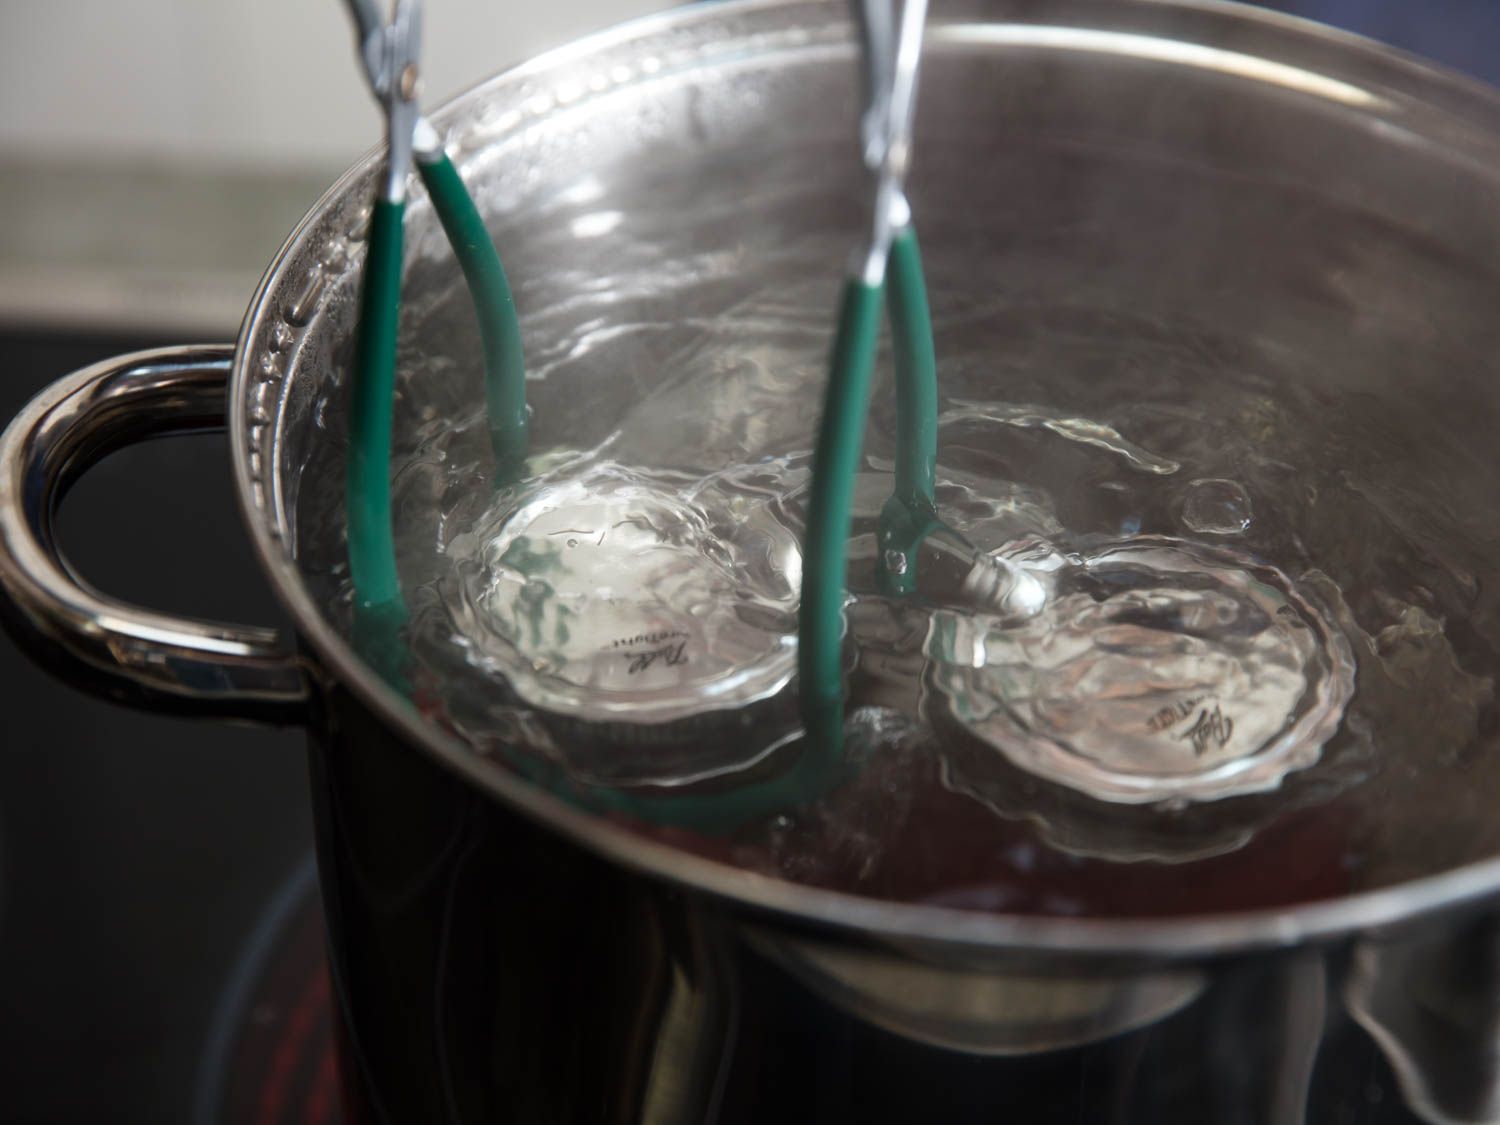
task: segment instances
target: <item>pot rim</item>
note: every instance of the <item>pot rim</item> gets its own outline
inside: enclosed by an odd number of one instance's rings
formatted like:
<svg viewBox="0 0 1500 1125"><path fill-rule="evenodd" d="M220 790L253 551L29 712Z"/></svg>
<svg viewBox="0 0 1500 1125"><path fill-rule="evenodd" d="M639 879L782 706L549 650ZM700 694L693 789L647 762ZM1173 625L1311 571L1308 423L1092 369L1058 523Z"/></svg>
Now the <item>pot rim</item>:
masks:
<svg viewBox="0 0 1500 1125"><path fill-rule="evenodd" d="M367 151L315 204L278 251L250 303L236 343L230 389L229 422L235 491L256 555L275 593L326 674L345 686L398 735L516 811L623 868L789 923L900 943L1131 960L1206 958L1343 937L1478 902L1500 891L1500 856L1403 883L1329 900L1235 913L1144 918L1076 917L995 914L869 898L795 883L733 867L648 838L556 798L477 754L456 737L425 720L366 665L320 612L302 581L294 560L274 528L274 491L252 475L246 389L252 382L253 343L289 285L293 254L322 215L370 173L384 146ZM1382 84L1400 80L1453 100L1494 121L1500 135L1500 93L1479 81L1370 40L1296 17L1221 0L1113 0L1112 10L1210 17L1293 38L1310 47L1329 48L1351 63L1379 67ZM438 120L464 102L603 49L697 23L713 24L801 6L817 12L834 6L805 0L729 0L654 13L582 38L494 75L455 95L431 116ZM1060 28L1106 30L1095 23ZM1091 50L1108 51L1097 35ZM1103 7L1081 0L1090 13Z"/></svg>

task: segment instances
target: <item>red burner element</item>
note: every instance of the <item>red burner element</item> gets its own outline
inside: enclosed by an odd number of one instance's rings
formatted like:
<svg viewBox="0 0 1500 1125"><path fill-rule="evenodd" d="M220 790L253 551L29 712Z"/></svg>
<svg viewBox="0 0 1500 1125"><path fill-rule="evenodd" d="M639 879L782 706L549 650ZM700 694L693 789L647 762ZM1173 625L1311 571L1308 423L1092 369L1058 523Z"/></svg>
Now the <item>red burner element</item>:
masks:
<svg viewBox="0 0 1500 1125"><path fill-rule="evenodd" d="M240 1012L222 1083L217 1125L339 1125L341 1114L330 982L327 968L321 907L312 882L273 938Z"/></svg>

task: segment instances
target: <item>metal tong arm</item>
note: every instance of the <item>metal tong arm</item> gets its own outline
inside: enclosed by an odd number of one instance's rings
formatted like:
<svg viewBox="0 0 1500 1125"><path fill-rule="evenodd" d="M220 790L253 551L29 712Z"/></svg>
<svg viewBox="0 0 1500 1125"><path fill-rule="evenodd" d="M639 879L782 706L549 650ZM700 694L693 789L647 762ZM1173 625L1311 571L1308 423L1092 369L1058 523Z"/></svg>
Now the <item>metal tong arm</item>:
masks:
<svg viewBox="0 0 1500 1125"><path fill-rule="evenodd" d="M385 173L372 213L356 333L350 454L347 481L350 565L358 602L367 607L382 607L384 617L400 617L402 602L396 566L390 503L390 452L407 180L414 159L463 273L475 307L485 358L485 394L497 480L509 480L521 469L528 447L524 357L513 295L484 221L431 125L422 118L418 109L421 0L398 0L390 24L382 24L373 0L347 0L370 90L385 111L388 151Z"/></svg>
<svg viewBox="0 0 1500 1125"><path fill-rule="evenodd" d="M814 459L805 546L799 629L800 706L808 738L831 759L841 754L844 706L842 645L852 501L878 340L882 291L889 303L897 365L898 448L896 492L882 510L877 568L883 587L895 593L911 589L915 579L915 548L937 523L934 497L937 401L931 323L918 248L904 191L926 0L906 0L893 43L891 31L895 24L887 0L853 0L863 48L867 106L860 126L864 160L873 177L871 226L868 240L856 256L846 278ZM899 567L887 562L892 550L902 557Z"/></svg>
<svg viewBox="0 0 1500 1125"><path fill-rule="evenodd" d="M923 270L904 187L910 156L917 79L927 0L906 0L897 22L893 0L852 0L863 49L866 107L862 122L863 157L873 179L871 230L859 276L867 283L885 283L896 361L897 427L896 483L893 497L882 510L877 575L886 593L907 593L915 586L915 548L936 523L934 492L937 399L935 354Z"/></svg>
<svg viewBox="0 0 1500 1125"><path fill-rule="evenodd" d="M927 0L905 0L898 23L893 17L893 0L851 0L860 34L866 104L860 127L864 162L874 179L871 230L859 269L863 280L876 285L883 279L894 235L910 223L910 211L904 196L904 184L910 161L911 136Z"/></svg>
<svg viewBox="0 0 1500 1125"><path fill-rule="evenodd" d="M373 0L347 0L347 6L355 23L361 60L368 84L374 97L384 110L389 151L380 197L391 202L404 202L413 154L413 140L419 115L417 96L420 84L421 0L396 0L390 24L382 23Z"/></svg>

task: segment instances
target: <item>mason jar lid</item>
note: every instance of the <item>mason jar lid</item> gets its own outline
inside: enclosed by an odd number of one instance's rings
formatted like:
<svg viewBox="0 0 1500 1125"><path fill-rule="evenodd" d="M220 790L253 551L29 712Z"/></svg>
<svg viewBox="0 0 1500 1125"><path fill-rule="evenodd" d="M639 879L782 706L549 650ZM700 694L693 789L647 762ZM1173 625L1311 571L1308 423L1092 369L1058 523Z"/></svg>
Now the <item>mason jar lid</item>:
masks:
<svg viewBox="0 0 1500 1125"><path fill-rule="evenodd" d="M765 498L744 495L716 478L685 485L668 474L644 473L609 461L539 481L493 510L451 549L460 560L454 609L471 647L471 658L500 674L519 700L541 712L575 742L595 747L587 773L600 780L666 783L736 767L758 751L748 743L774 741L775 733L747 717L785 692L796 670L796 612L802 559L796 533L779 521Z"/></svg>
<svg viewBox="0 0 1500 1125"><path fill-rule="evenodd" d="M1311 766L1335 731L1354 686L1354 658L1346 640L1283 573L1234 550L1145 536L1071 558L1071 565L1054 576L1055 592L1040 613L1020 622L950 612L935 613L927 646L933 708L946 714L949 729L977 740L1027 772L1107 802L1136 804L1206 801L1274 789L1289 772Z"/></svg>

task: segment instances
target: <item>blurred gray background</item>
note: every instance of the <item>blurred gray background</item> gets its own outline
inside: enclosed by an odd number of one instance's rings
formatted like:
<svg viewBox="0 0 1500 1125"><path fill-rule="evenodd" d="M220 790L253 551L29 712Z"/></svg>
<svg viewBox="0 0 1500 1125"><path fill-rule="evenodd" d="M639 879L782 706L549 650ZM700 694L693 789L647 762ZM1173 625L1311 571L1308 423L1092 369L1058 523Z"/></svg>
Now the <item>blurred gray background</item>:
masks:
<svg viewBox="0 0 1500 1125"><path fill-rule="evenodd" d="M0 178L0 320L10 324L195 330L224 335L233 331L259 277L284 237L327 185L381 134L381 121L357 67L351 26L341 0L0 0ZM667 5L660 0L567 0L561 4L494 0L433 0L425 6L424 104L431 106L508 65L588 33Z"/></svg>
<svg viewBox="0 0 1500 1125"><path fill-rule="evenodd" d="M256 280L296 221L354 157L380 139L380 121L356 68L351 29L341 0L0 0L0 194L0 325L192 331L225 337L234 330ZM508 65L598 29L670 5L662 0L432 0L426 6L424 104L431 106ZM1263 5L1361 32L1495 80L1500 72L1500 0L1262 0Z"/></svg>

